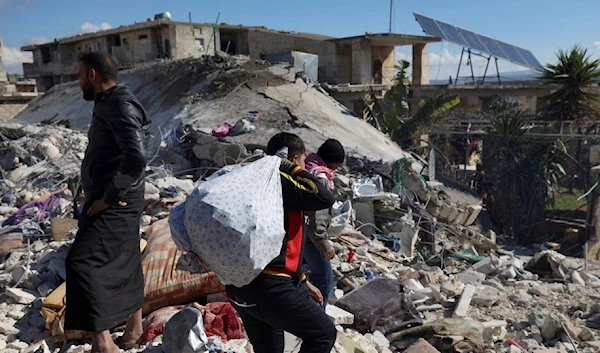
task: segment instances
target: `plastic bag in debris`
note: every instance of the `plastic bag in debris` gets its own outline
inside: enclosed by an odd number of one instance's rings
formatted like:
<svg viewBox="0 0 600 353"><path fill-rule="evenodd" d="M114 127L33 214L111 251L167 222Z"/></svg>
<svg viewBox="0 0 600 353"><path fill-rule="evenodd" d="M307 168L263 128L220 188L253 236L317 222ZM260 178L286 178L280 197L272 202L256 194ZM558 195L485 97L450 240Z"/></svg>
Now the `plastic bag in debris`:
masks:
<svg viewBox="0 0 600 353"><path fill-rule="evenodd" d="M285 235L281 180L279 175L280 157L268 156L221 176L199 184L188 196L186 200L178 204L172 209L169 222L174 240L180 249L191 252L211 270L217 274L223 283L240 287L250 283L272 260L280 254L282 243Z"/></svg>
<svg viewBox="0 0 600 353"><path fill-rule="evenodd" d="M164 328L162 345L164 353L189 353L208 352L211 347L209 347L209 341L204 329L202 315L201 311L194 308L186 308L173 316L167 323Z"/></svg>
<svg viewBox="0 0 600 353"><path fill-rule="evenodd" d="M330 226L328 229L328 235L332 238L338 237L347 226L352 225L352 221L355 217L353 215L353 211L352 204L350 200L346 200L344 203L337 201L332 208L332 217Z"/></svg>

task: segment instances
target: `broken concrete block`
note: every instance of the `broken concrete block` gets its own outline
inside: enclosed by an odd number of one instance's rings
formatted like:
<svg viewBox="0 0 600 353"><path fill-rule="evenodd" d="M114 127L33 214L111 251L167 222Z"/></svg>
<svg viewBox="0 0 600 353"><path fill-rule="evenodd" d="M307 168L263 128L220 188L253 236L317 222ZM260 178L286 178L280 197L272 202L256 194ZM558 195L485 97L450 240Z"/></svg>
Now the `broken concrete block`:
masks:
<svg viewBox="0 0 600 353"><path fill-rule="evenodd" d="M548 287L543 284L539 284L541 285L538 285L529 289L529 293L533 295L541 296L543 297L548 296L549 292L548 291Z"/></svg>
<svg viewBox="0 0 600 353"><path fill-rule="evenodd" d="M326 305L326 314L328 315L335 325L350 325L354 323L354 315L340 308L333 305Z"/></svg>
<svg viewBox="0 0 600 353"><path fill-rule="evenodd" d="M416 342L403 352L406 353L440 353L437 349L428 342L422 338L419 338Z"/></svg>
<svg viewBox="0 0 600 353"><path fill-rule="evenodd" d="M592 274L590 274L585 272L581 272L579 273L581 277L584 281L585 281L586 285L592 287L592 288L596 288L600 287L600 278Z"/></svg>
<svg viewBox="0 0 600 353"><path fill-rule="evenodd" d="M507 322L504 320L493 320L486 322L482 323L484 330L484 337L487 337L489 341L494 341L503 340L507 334L506 325L507 327Z"/></svg>
<svg viewBox="0 0 600 353"><path fill-rule="evenodd" d="M465 226L469 226L473 224L478 217L482 209L482 205L469 205L467 209L468 216L463 224Z"/></svg>
<svg viewBox="0 0 600 353"><path fill-rule="evenodd" d="M529 307L533 301L533 297L524 289L518 289L518 290L511 292L513 293L508 296L508 299L518 306Z"/></svg>
<svg viewBox="0 0 600 353"><path fill-rule="evenodd" d="M572 339L576 339L579 335L580 331L580 329L574 325L567 319L563 319L561 328L565 330Z"/></svg>
<svg viewBox="0 0 600 353"><path fill-rule="evenodd" d="M592 330L587 327L583 327L579 333L577 337L578 340L583 341L589 342L590 341L596 341L595 336Z"/></svg>
<svg viewBox="0 0 600 353"><path fill-rule="evenodd" d="M467 284L464 289L459 301L456 307L452 316L455 318L462 318L466 317L473 297L475 293L476 287L470 284Z"/></svg>
<svg viewBox="0 0 600 353"><path fill-rule="evenodd" d="M37 299L34 295L24 291L24 290L17 288L7 288L5 292L6 295L10 298L11 298L18 303L27 305L32 303Z"/></svg>
<svg viewBox="0 0 600 353"><path fill-rule="evenodd" d="M514 279L517 277L517 273L515 268L512 266L508 266L503 272L502 270L501 276L506 279Z"/></svg>
<svg viewBox="0 0 600 353"><path fill-rule="evenodd" d="M478 272L488 275L491 273L496 272L501 265L501 261L499 258L492 255L476 263L472 266L472 269Z"/></svg>
<svg viewBox="0 0 600 353"><path fill-rule="evenodd" d="M201 160L208 160L214 162L216 167L221 167L232 164L235 164L249 157L250 155L244 145L236 143L227 143L218 141L214 141L206 144L198 144L193 147L193 152L196 157Z"/></svg>
<svg viewBox="0 0 600 353"><path fill-rule="evenodd" d="M464 225L469 215L467 210L461 208L457 208L457 214L455 218L453 223L460 225Z"/></svg>
<svg viewBox="0 0 600 353"><path fill-rule="evenodd" d="M441 292L451 297L452 297L456 296L461 294L461 289L457 288L453 282L451 281L444 281L446 282L442 283L441 288L440 287Z"/></svg>
<svg viewBox="0 0 600 353"><path fill-rule="evenodd" d="M373 342L376 347L380 349L386 348L390 348L390 343L388 339L380 331L376 330L373 334Z"/></svg>
<svg viewBox="0 0 600 353"><path fill-rule="evenodd" d="M557 332L561 326L561 318L555 314L551 314L546 316L543 322L541 329L541 334L545 341L549 341L555 338Z"/></svg>
<svg viewBox="0 0 600 353"><path fill-rule="evenodd" d="M465 284L478 285L480 284L485 280L486 276L485 274L481 273L471 270L466 270L458 275L458 280Z"/></svg>
<svg viewBox="0 0 600 353"><path fill-rule="evenodd" d="M496 304L503 294L500 291L493 287L484 285L484 286L478 288L477 292L473 298L472 303L477 306L484 307L490 307Z"/></svg>
<svg viewBox="0 0 600 353"><path fill-rule="evenodd" d="M572 283L583 286L587 285L586 284L586 283L581 276L578 271L573 271L571 275L571 279Z"/></svg>
<svg viewBox="0 0 600 353"><path fill-rule="evenodd" d="M8 336L14 336L18 335L20 331L19 330L18 328L14 327L15 321L11 319L7 318L0 318L0 333L5 335Z"/></svg>

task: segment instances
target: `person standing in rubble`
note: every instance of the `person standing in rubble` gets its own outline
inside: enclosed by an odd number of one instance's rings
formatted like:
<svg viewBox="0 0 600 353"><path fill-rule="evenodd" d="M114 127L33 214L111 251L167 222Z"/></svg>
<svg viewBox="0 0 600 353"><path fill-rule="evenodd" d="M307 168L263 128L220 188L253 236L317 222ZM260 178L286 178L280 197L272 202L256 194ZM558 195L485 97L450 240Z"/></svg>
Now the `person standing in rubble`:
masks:
<svg viewBox="0 0 600 353"><path fill-rule="evenodd" d="M304 142L296 135L289 133L280 133L271 138L267 147L267 155L275 155L287 147L287 158L282 158L280 170L286 234L282 246L281 254L270 263L260 275L249 284L240 288L228 285L225 290L242 320L255 353L282 353L284 349L284 330L303 340L299 353L329 353L334 345L337 334L335 327L330 319L321 308L323 298L319 290L306 280L306 276L301 271L306 240L305 236L309 218L303 212L327 209L335 202L330 191L311 174L304 170L306 157Z"/></svg>
<svg viewBox="0 0 600 353"><path fill-rule="evenodd" d="M85 200L79 222L79 230L66 258L66 314L64 328L68 330L80 330L92 332L93 342L92 352L112 353L135 347L142 333L142 313L144 280L141 263L139 228L144 202L146 157L145 136L150 123L147 113L128 87L117 83L118 65L112 57L104 53L90 52L80 56L80 86L85 100L94 102L93 116L88 133L89 142L81 168L81 182ZM109 330L126 321L125 333L117 343L113 342Z"/></svg>
<svg viewBox="0 0 600 353"><path fill-rule="evenodd" d="M311 273L311 279L315 285L320 291L324 299L322 307L324 311L329 297L331 297L333 289L333 273L330 261L335 257L335 250L332 243L329 239L328 232L331 222L331 208L327 209L308 213L309 217L309 223L308 234L310 241L307 242L304 256L304 260ZM340 142L334 139L328 139L319 148L316 154L312 153L307 157L306 162L307 170L332 192L335 189L334 184L334 171L340 167L344 162L345 158L345 151Z"/></svg>

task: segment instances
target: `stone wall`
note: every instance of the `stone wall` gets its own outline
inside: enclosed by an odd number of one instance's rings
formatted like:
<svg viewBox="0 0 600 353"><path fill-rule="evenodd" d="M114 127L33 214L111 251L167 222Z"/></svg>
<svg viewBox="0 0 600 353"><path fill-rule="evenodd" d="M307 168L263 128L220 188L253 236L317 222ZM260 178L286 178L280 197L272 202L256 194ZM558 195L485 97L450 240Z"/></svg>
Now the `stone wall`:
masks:
<svg viewBox="0 0 600 353"><path fill-rule="evenodd" d="M210 26L203 26L195 24L188 24L178 23L170 26L170 37L172 41L171 47L172 53L171 59L180 59L192 57L197 58L203 55L214 55L215 51L214 38L211 39L213 28Z"/></svg>

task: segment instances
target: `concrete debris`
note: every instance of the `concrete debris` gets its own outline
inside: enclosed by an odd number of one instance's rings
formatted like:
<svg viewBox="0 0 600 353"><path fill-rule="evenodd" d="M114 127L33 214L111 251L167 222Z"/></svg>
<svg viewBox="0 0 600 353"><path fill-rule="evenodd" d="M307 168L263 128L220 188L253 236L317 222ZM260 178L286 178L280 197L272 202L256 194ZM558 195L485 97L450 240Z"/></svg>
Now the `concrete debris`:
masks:
<svg viewBox="0 0 600 353"><path fill-rule="evenodd" d="M583 260L570 258L550 249L524 256L496 243L503 236L483 227L482 201L446 182L430 182L421 174L422 164L364 121L354 117L315 84L296 80L289 68L241 58L231 58L231 67L212 57L200 60L166 63L151 69L139 69L124 73L123 77L142 101L154 120L145 193L146 205L140 224L143 233L154 223L169 216L170 209L198 183L263 156L268 138L279 131L297 131L311 153L328 137L339 139L348 150L348 163L334 176L339 204L332 239L336 254L331 261L335 282L335 298L331 298L326 312L338 327L338 339L333 352L499 352L544 351L548 350L590 352L600 349L600 318L599 271L585 268ZM76 131L52 125L38 126L0 121L0 171L4 179L0 180L0 318L0 352L50 352L60 350L66 337L50 329L63 303L66 275L64 260L77 231L77 215L81 208L77 187L81 160L88 141L84 131L89 123L89 103L81 100L77 83L58 85L20 114L20 121L38 123L60 112ZM252 122L254 129L220 138L211 135L214 126L241 121L246 111L260 111L260 119ZM71 340L62 351L81 352L90 350L89 340ZM141 348L151 352L161 351L161 335ZM230 351L251 353L249 342L240 339ZM227 300L221 295L211 295L208 302ZM163 83L182 81L177 89Z"/></svg>
<svg viewBox="0 0 600 353"><path fill-rule="evenodd" d="M327 315L331 318L335 325L350 325L354 323L354 315L344 310L333 305L328 305L326 308Z"/></svg>
<svg viewBox="0 0 600 353"><path fill-rule="evenodd" d="M419 338L416 342L403 352L408 353L440 353L437 349L425 340L423 338Z"/></svg>
<svg viewBox="0 0 600 353"><path fill-rule="evenodd" d="M461 296L459 301L452 316L458 318L463 318L467 316L470 305L476 290L475 286L471 285L472 284L467 284L464 289Z"/></svg>

